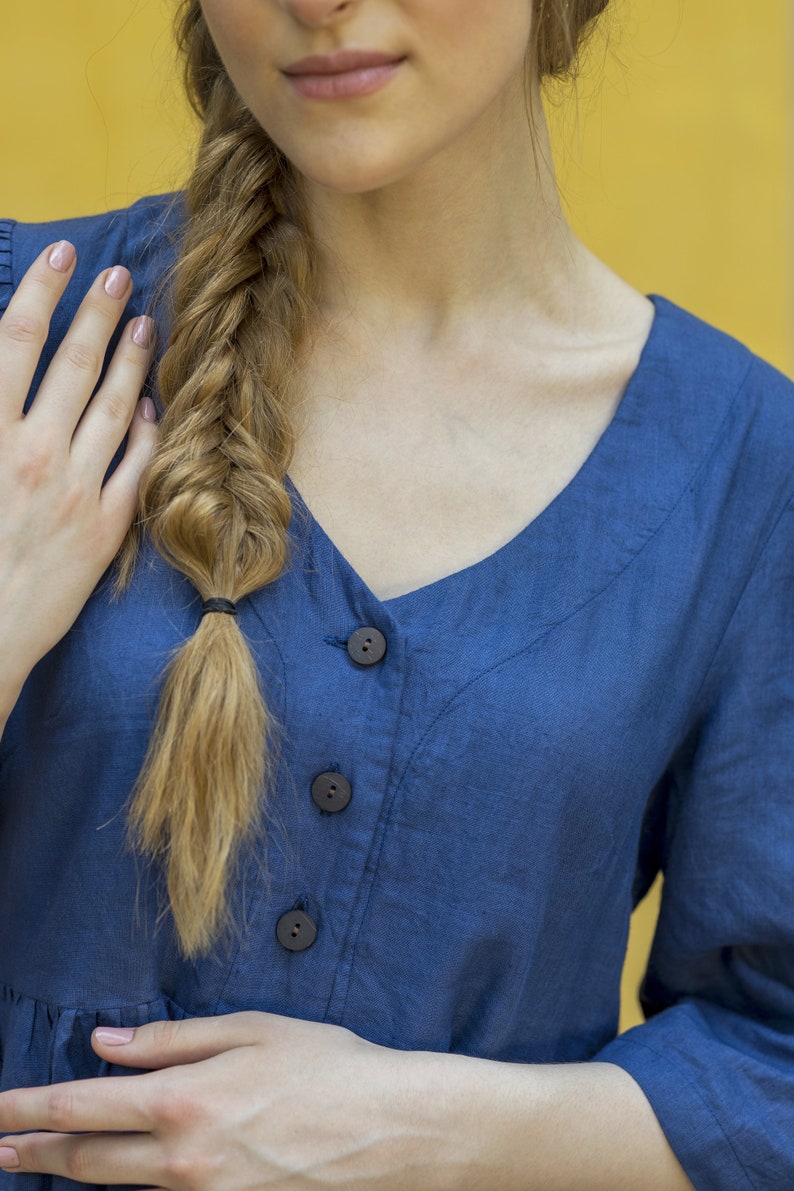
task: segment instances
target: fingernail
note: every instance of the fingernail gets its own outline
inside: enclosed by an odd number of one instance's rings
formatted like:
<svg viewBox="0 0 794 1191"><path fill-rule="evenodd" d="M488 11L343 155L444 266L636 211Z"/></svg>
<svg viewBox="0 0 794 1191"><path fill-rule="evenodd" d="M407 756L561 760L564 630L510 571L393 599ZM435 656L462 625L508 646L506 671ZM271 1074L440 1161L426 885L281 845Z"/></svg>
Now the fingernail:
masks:
<svg viewBox="0 0 794 1191"><path fill-rule="evenodd" d="M127 1028L115 1028L99 1027L94 1032L94 1036L97 1041L105 1045L113 1046L126 1044L132 1041L135 1035L135 1030Z"/></svg>
<svg viewBox="0 0 794 1191"><path fill-rule="evenodd" d="M132 336L133 341L139 346L143 348L150 348L153 336L153 323L151 319L145 316L141 316L136 319L133 327Z"/></svg>
<svg viewBox="0 0 794 1191"><path fill-rule="evenodd" d="M50 266L57 271L66 273L71 266L75 258L76 254L74 246L67 241L60 241L51 249L48 259Z"/></svg>
<svg viewBox="0 0 794 1191"><path fill-rule="evenodd" d="M0 1167L5 1168L11 1168L18 1167L20 1163L17 1151L12 1148L4 1146L0 1146Z"/></svg>
<svg viewBox="0 0 794 1191"><path fill-rule="evenodd" d="M157 423L157 413L155 405L151 398L145 396L140 403L140 412L143 419L148 422L153 423Z"/></svg>
<svg viewBox="0 0 794 1191"><path fill-rule="evenodd" d="M105 289L109 296L119 299L126 293L129 285L130 275L127 269L120 266L116 266L110 272L105 281Z"/></svg>

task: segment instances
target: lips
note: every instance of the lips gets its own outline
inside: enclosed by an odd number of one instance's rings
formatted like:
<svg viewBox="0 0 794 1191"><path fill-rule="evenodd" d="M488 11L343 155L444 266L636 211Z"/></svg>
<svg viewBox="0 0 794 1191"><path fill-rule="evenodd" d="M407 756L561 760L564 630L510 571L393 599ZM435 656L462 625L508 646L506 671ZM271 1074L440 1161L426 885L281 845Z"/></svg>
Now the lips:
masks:
<svg viewBox="0 0 794 1191"><path fill-rule="evenodd" d="M381 90L400 70L406 57L377 51L347 49L337 51L331 54L310 56L290 64L282 72L295 92L307 100L344 100L359 99Z"/></svg>
<svg viewBox="0 0 794 1191"><path fill-rule="evenodd" d="M396 64L402 60L402 56L383 52L363 50L340 50L327 55L312 55L296 61L283 69L283 73L292 77L301 76L336 75Z"/></svg>

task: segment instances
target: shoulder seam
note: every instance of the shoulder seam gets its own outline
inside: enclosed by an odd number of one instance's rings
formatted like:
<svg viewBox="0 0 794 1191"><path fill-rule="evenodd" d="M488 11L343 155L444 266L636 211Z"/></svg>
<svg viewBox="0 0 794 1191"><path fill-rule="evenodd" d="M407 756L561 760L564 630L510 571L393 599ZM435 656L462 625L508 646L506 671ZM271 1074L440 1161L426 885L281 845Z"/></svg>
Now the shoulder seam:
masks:
<svg viewBox="0 0 794 1191"><path fill-rule="evenodd" d="M750 568L714 650L710 661L704 672L702 680L690 703L688 721L691 721L693 713L697 708L703 692L707 689L709 681L714 671L732 627L742 607L749 587L761 567L779 527L788 514L794 513L794 496L791 496L781 508L758 551L754 561Z"/></svg>
<svg viewBox="0 0 794 1191"><path fill-rule="evenodd" d="M13 265L13 233L17 220L0 220L0 310L5 310L11 298L14 288Z"/></svg>

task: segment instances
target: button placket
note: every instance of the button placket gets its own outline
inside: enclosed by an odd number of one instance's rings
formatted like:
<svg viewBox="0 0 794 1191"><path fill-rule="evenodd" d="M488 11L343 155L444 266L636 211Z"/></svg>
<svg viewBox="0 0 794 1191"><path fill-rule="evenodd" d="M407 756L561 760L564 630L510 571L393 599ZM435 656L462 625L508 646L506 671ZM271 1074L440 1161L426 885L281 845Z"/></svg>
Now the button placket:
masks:
<svg viewBox="0 0 794 1191"><path fill-rule="evenodd" d="M343 775L333 771L327 771L318 775L314 780L311 787L311 796L318 808L329 813L336 813L345 809L351 800L352 790L350 783ZM350 658L358 665L364 667L372 666L382 661L387 651L387 643L385 635L379 630L373 627L366 626L354 631L347 640L346 647Z"/></svg>
<svg viewBox="0 0 794 1191"><path fill-rule="evenodd" d="M340 773L328 770L318 775L311 784L311 797L317 807L325 812L337 813L347 808L352 796L351 783ZM317 937L317 924L304 910L296 909L281 916L277 924L276 933L280 944L290 951L301 951L310 947ZM387 651L386 636L374 627L366 626L352 632L346 644L348 655L359 666L364 668L376 665L383 660Z"/></svg>
<svg viewBox="0 0 794 1191"><path fill-rule="evenodd" d="M392 700L401 683L399 667L383 666L390 648L387 638L394 627L384 610L365 599L362 605L359 592L351 592L351 601L340 601L338 588L333 587L334 619L328 617L327 608L322 611L316 638L305 642L303 659L312 658L313 667L330 665L339 689L331 704L335 712L316 710L322 730L317 736L316 770L305 773L305 791L314 805L296 813L303 816L307 837L325 854L315 875L318 893L326 912L333 912L335 924L330 931L323 930L322 955L338 949L340 928L344 937L346 916L356 900L360 878L377 823L384 782L370 771L383 769L379 760L357 750L370 717L368 710ZM309 949L318 938L323 922L313 919L299 901L293 910L279 915L275 930L282 954ZM339 833L332 853L328 852L326 831L332 830L327 814L335 816L349 808L352 801L356 814L348 821L339 820ZM312 574L321 574L324 586L334 574L335 567L318 560ZM353 798L359 779L365 795L359 808ZM394 640L395 661L401 654L399 636ZM303 830L299 818L294 825L299 837ZM353 863L342 863L348 849ZM315 825L305 824L307 809ZM329 869L334 871L333 880L328 884ZM310 956L307 971L314 971ZM334 977L328 996L333 996ZM313 681L306 671L306 681Z"/></svg>

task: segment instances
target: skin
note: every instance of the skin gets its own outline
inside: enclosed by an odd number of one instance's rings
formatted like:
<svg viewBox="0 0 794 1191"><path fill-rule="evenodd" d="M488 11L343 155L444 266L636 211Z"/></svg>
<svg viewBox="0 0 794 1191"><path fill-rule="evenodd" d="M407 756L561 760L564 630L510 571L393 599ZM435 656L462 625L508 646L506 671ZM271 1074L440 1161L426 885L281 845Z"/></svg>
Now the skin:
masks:
<svg viewBox="0 0 794 1191"><path fill-rule="evenodd" d="M491 550L540 511L580 465L610 419L650 327L649 304L579 245L561 215L543 117L538 116L539 169L535 167L524 102L523 60L532 18L529 0L500 0L497 21L485 0L204 0L205 15L235 84L259 120L305 175L321 266L321 303L313 350L300 378L303 422L292 475L376 591L387 593L435 578L424 559L443 574ZM541 1067L376 1046L341 1027L252 1012L94 1033L92 1046L103 1059L148 1073L3 1092L0 1102L0 1167L64 1175L79 1182L193 1191L267 1188L390 1191L405 1189L679 1191L691 1188L641 1090L624 1070L604 1062ZM53 270L44 256L24 279L0 326L0 498L6 513L0 539L0 647L6 660L5 711L32 665L66 631L115 551L133 514L138 478L154 444L155 428L134 412L149 355L125 337L107 379L75 434L125 298L110 298L96 281L25 422L19 417L49 319L70 273ZM408 61L388 88L363 100L311 105L293 92L278 70L297 58L343 46L398 50ZM376 470L327 465L353 457L363 460L373 427L380 436ZM128 452L110 484L100 489L103 470L131 422ZM358 521L367 524L366 542L350 529Z"/></svg>

